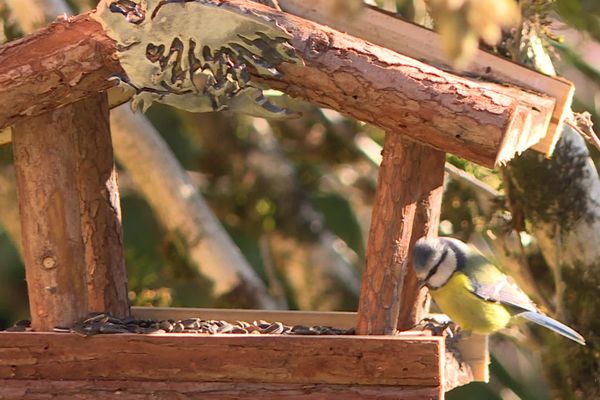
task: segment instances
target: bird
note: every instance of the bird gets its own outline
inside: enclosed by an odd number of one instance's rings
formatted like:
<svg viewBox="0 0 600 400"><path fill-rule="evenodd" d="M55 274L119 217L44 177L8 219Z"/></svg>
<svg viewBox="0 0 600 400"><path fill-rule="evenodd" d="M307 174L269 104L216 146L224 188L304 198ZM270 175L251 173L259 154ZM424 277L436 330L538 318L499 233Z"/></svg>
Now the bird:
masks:
<svg viewBox="0 0 600 400"><path fill-rule="evenodd" d="M463 330L483 334L489 334L505 328L514 317L520 317L540 325L580 344L585 346L585 339L578 332L541 312L530 298L505 274L475 248L457 239L446 237L422 238L415 243L412 253L412 263L420 287L427 287L433 299L442 311Z"/></svg>

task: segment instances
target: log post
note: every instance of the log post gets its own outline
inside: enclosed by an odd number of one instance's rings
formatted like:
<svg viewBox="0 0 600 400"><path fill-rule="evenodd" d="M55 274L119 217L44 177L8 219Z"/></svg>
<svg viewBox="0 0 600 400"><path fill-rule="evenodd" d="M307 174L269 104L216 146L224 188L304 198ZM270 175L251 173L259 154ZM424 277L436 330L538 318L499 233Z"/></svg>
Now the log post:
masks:
<svg viewBox="0 0 600 400"><path fill-rule="evenodd" d="M36 117L32 117L16 124L13 131L15 165L21 218L23 250L33 330L48 331L57 326L67 326L86 315L90 308L110 311L120 315L128 314L126 282L121 241L120 214L115 182L108 124L107 98L102 94Z"/></svg>
<svg viewBox="0 0 600 400"><path fill-rule="evenodd" d="M32 327L35 331L50 331L56 326L69 326L78 319L86 315L87 303L85 252L82 239L79 209L79 196L76 185L77 157L74 149L72 120L76 104L20 122L14 126L13 142L18 195L21 219L23 255L26 270Z"/></svg>
<svg viewBox="0 0 600 400"><path fill-rule="evenodd" d="M92 311L108 312L117 317L129 316L129 307L127 281L127 273L124 257L120 201L110 128L108 103L106 93L98 95L79 102L74 108L75 113L73 122L77 148L77 185L79 192L82 236L85 249L85 258L87 269L88 309Z"/></svg>
<svg viewBox="0 0 600 400"><path fill-rule="evenodd" d="M402 309L403 320L402 327L411 319L416 318L424 296L417 293L416 280L409 268L408 261L411 245L423 232L436 230L440 205L431 208L426 204L439 202L441 188L433 186L443 178L444 153L411 141L396 133L387 132L385 139L382 162L380 168L366 256L366 266L363 276L358 312L357 333L370 335L393 334L398 324L398 319Z"/></svg>
<svg viewBox="0 0 600 400"><path fill-rule="evenodd" d="M445 153L426 146L419 146L420 162L422 173L413 178L419 180L420 192L414 219L410 244L410 250L418 239L424 236L429 238L437 236L440 217L443 189L444 175ZM409 252L408 266L400 295L400 308L397 328L402 331L411 329L423 318L428 311L427 300L427 289L419 290L416 276L412 267L412 259L411 252Z"/></svg>

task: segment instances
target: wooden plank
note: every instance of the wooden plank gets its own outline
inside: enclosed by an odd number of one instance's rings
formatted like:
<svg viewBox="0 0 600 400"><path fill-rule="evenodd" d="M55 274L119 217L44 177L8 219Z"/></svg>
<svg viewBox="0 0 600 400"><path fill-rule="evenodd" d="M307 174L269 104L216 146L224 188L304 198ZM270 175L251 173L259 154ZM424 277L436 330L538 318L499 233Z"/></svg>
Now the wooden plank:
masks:
<svg viewBox="0 0 600 400"><path fill-rule="evenodd" d="M132 314L135 318L160 320L165 319L176 319L197 318L233 321L237 320L250 321L265 319L270 322L278 321L288 325L313 325L332 326L338 328L348 329L356 326L357 312L335 312L301 311L246 310L232 309L182 308L146 307L132 307ZM460 340L457 346L461 352L461 360L468 364L472 371L474 380L487 382L489 378L488 369L489 359L487 339L479 335L470 335ZM407 331L400 335L414 336L419 335L429 335L429 332ZM430 316L435 317L435 313Z"/></svg>
<svg viewBox="0 0 600 400"><path fill-rule="evenodd" d="M282 79L264 79L254 74L253 79L297 97L340 111L357 119L377 125L388 131L405 135L417 141L490 167L506 161L519 149L506 148L519 140L505 140L506 135L527 135L531 132L545 131L544 123L554 108L554 98L461 77L303 19L245 0L231 0L224 4L234 12L249 12L277 23L292 35L290 42L306 66L286 64L280 66ZM101 26L85 15L56 23L32 35L0 47L0 128L14 124L17 120L68 104L114 85L108 78L123 73L116 59L115 43L107 37Z"/></svg>
<svg viewBox="0 0 600 400"><path fill-rule="evenodd" d="M448 62L442 49L438 34L430 30L403 20L373 7L367 7L353 18L342 18L334 12L332 5L335 0L279 0L281 7L285 11L367 40L378 45L431 65L437 65L449 71ZM553 111L548 131L534 149L550 155L562 131L562 126L572 103L574 92L574 85L565 79L545 75L513 62L479 49L470 65L465 69L464 73L495 81L504 82L545 94L556 99L556 106Z"/></svg>
<svg viewBox="0 0 600 400"><path fill-rule="evenodd" d="M126 398L130 400L145 400L150 398L157 400L170 400L174 399L189 400L193 399L207 400L269 399L274 398L286 400L338 400L406 400L441 399L439 387L406 387L306 384L274 384L227 382L200 382L140 381L95 380L85 381L18 380L0 379L0 399L16 399L45 400L49 398L60 400L80 399L101 400L112 400L116 398Z"/></svg>
<svg viewBox="0 0 600 400"><path fill-rule="evenodd" d="M416 386L437 387L441 385L443 338L433 337L288 336L284 335L229 335L211 336L196 334L163 334L143 335L127 334L84 337L73 334L47 333L24 333L0 332L0 379L27 379L72 380L100 379L179 382L192 381L244 382L397 386Z"/></svg>
<svg viewBox="0 0 600 400"><path fill-rule="evenodd" d="M50 331L56 326L70 326L87 314L87 299L85 254L80 221L80 200L77 188L77 131L73 120L78 117L78 103L21 121L14 126L14 157L22 232L23 257L25 265L32 328L39 331Z"/></svg>

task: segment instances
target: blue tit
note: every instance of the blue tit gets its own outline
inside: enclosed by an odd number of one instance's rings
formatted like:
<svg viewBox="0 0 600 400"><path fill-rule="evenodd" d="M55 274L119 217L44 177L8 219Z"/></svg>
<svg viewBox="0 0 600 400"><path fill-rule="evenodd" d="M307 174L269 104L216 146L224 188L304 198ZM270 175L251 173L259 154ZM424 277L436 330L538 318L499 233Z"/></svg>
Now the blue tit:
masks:
<svg viewBox="0 0 600 400"><path fill-rule="evenodd" d="M477 333L489 334L503 328L516 316L527 319L562 335L585 346L585 340L580 334L567 326L541 313L525 293L475 248L459 240L451 238L440 238L428 239L422 238L416 242L413 252L413 265L420 285L428 287L432 297L441 310L463 329Z"/></svg>

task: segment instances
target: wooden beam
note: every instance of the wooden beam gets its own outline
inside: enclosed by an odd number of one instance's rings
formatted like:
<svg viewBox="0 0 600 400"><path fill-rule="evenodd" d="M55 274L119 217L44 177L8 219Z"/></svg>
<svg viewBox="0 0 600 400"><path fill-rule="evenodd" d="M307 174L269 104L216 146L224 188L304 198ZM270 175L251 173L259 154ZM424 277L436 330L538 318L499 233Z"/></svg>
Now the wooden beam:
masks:
<svg viewBox="0 0 600 400"><path fill-rule="evenodd" d="M400 337L314 336L260 335L226 335L212 336L196 334L158 334L146 335L126 334L83 337L73 334L0 332L0 379L91 380L95 379L182 382L249 382L301 384L320 384L440 387L444 346L441 337Z"/></svg>
<svg viewBox="0 0 600 400"><path fill-rule="evenodd" d="M77 188L77 133L72 120L79 117L76 104L18 122L13 129L15 135L13 143L18 196L21 220L23 256L26 272L32 328L38 331L50 331L56 326L69 326L87 314L87 299L85 249L82 239L79 205L80 200Z"/></svg>
<svg viewBox="0 0 600 400"><path fill-rule="evenodd" d="M493 166L507 161L520 148L512 147L517 143L527 143L531 132L545 132L555 103L553 98L496 84L460 77L320 25L246 0L229 0L226 5L233 10L249 10L258 16L270 19L292 34L291 43L307 66L282 65L283 79L262 81L295 96L338 110L356 118L407 136L417 141L487 166ZM97 90L104 90L114 85L107 79L117 73L124 74L115 58L115 43L107 37L99 24L82 15L71 20L58 22L35 34L0 47L0 128L10 125L24 116L37 114L77 100Z"/></svg>
<svg viewBox="0 0 600 400"><path fill-rule="evenodd" d="M32 117L16 124L13 129L17 136L14 142L15 165L22 227L23 256L25 262L33 330L50 331L56 326L70 326L91 311L109 312L117 316L128 316L127 279L123 251L119 200L108 120L108 106L105 94L98 94L76 103L36 117Z"/></svg>
<svg viewBox="0 0 600 400"><path fill-rule="evenodd" d="M436 400L442 398L438 387L409 387L342 385L312 384L266 384L262 383L214 382L129 381L121 380L70 380L66 381L48 380L18 380L0 379L0 397L13 399L44 400L50 398L104 400L112 400L116 397L126 398L130 400L161 399L239 400L243 398L253 399L312 400L420 400L425 399Z"/></svg>
<svg viewBox="0 0 600 400"><path fill-rule="evenodd" d="M406 21L379 9L369 6L351 18L344 18L335 13L332 6L335 0L279 0L281 7L285 11L364 39L378 45L431 65L436 65L448 70L450 69L448 61L441 47L441 42L438 34L428 29ZM556 99L556 106L553 110L548 131L531 137L535 149L546 154L551 154L561 134L563 124L571 105L574 93L574 85L565 79L542 74L506 59L482 50L478 50L470 64L462 73L478 76L485 80L503 82L544 94Z"/></svg>
<svg viewBox="0 0 600 400"><path fill-rule="evenodd" d="M415 302L417 298L416 278L409 274L408 262L410 246L415 239L411 239L416 210L424 195L427 197L432 189L428 184L426 176L433 174L432 182L436 182L443 178L444 154L403 138L399 135L386 133L383 151L383 159L380 167L366 254L366 266L364 271L358 310L357 334L370 335L393 334L397 327L401 304L406 303L402 314L407 318L414 318L409 314L418 306ZM402 326L410 324L410 321L402 321ZM421 233L424 229L420 227L417 233ZM402 292L403 288L407 289L406 295ZM416 281L408 283L407 278Z"/></svg>
<svg viewBox="0 0 600 400"><path fill-rule="evenodd" d="M402 330L407 330L412 328L425 317L428 312L428 295L426 289L419 289L417 279L412 264L411 251L416 241L422 237L437 237L440 218L445 170L445 153L426 147L421 146L418 150L420 171L409 179L418 181L420 192L417 202L410 240L408 264L400 294L400 306L397 329Z"/></svg>
<svg viewBox="0 0 600 400"><path fill-rule="evenodd" d="M87 270L88 307L90 311L108 312L117 317L129 316L129 306L126 269L123 246L123 235L121 223L121 209L109 122L109 113L106 93L102 93L79 102L73 107L74 115L70 115L76 147L77 167L77 189L79 194L81 229L85 252L85 262Z"/></svg>
<svg viewBox="0 0 600 400"><path fill-rule="evenodd" d="M114 42L105 34L100 25L86 14L56 22L43 29L0 47L0 98L4 103L0 108L0 128L12 125L20 119L41 114L92 95L114 86L115 82L107 80L115 73L123 73L120 65L115 56Z"/></svg>

